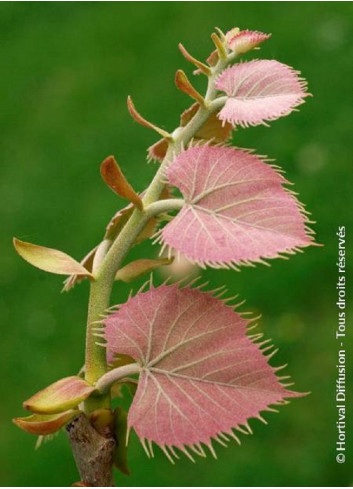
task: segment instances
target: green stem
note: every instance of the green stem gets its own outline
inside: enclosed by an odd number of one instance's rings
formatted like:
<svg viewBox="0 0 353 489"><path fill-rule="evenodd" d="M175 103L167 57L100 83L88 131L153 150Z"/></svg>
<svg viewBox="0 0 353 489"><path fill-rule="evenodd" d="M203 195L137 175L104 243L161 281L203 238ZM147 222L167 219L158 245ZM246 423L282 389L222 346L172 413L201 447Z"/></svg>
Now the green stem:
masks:
<svg viewBox="0 0 353 489"><path fill-rule="evenodd" d="M96 333L98 326L98 322L102 319L102 315L109 306L111 291L111 285L103 280L96 280L91 283L88 311L86 338L85 373L85 378L89 383L93 384L107 371L106 352L105 348L97 344L98 340ZM86 412L90 412L98 408L110 408L110 396L106 394L101 396L95 395L86 400L85 405Z"/></svg>
<svg viewBox="0 0 353 489"><path fill-rule="evenodd" d="M96 334L99 327L99 322L109 306L110 297L116 273L122 261L140 233L151 218L161 213L176 209L180 209L184 203L183 199L167 199L150 204L143 212L136 209L130 219L109 249L104 260L101 263L96 273L95 278L91 285L88 314L86 341L85 378L89 383L95 384L100 377L105 373L107 369L105 348L100 345ZM90 410L91 402L91 398L86 401L86 409Z"/></svg>
<svg viewBox="0 0 353 489"><path fill-rule="evenodd" d="M96 334L99 322L109 306L110 298L115 276L122 262L133 244L152 216L175 209L180 209L183 203L182 199L176 199L158 200L165 185L165 171L168 164L190 141L212 113L219 110L225 103L226 97L216 98L217 92L214 85L218 75L235 56L231 53L226 60L221 60L211 69L212 73L208 80L208 86L205 98L205 105L200 107L195 115L186 126L177 128L173 133L173 139L170 143L165 157L147 190L143 199L144 211L135 209L130 218L111 246L105 248L99 257L99 263L95 263L95 279L91 285L88 314L86 342L85 377L88 382L95 384L107 372L106 351L104 347L100 345ZM85 403L86 412L100 407L109 407L109 394L102 394L95 397L90 397Z"/></svg>
<svg viewBox="0 0 353 489"><path fill-rule="evenodd" d="M119 367L108 372L103 375L96 384L96 389L103 393L107 392L112 384L117 381L121 380L130 375L138 374L141 370L140 365L136 363L132 363Z"/></svg>

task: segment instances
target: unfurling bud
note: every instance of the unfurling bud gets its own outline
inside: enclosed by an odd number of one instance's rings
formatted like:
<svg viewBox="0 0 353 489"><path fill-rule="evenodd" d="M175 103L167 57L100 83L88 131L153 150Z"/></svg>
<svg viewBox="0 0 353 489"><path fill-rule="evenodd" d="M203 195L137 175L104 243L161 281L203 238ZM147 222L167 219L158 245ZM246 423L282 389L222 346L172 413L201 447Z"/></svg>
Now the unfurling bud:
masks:
<svg viewBox="0 0 353 489"><path fill-rule="evenodd" d="M226 59L227 55L226 49L225 48L225 44L219 36L215 33L214 32L211 36L212 40L213 41L215 45L217 50L218 56L221 59Z"/></svg>
<svg viewBox="0 0 353 489"><path fill-rule="evenodd" d="M114 417L112 411L109 409L98 409L90 413L89 418L91 425L95 428L98 433L107 438L111 438L114 430Z"/></svg>
<svg viewBox="0 0 353 489"><path fill-rule="evenodd" d="M248 30L240 31L236 28L229 31L226 35L227 43L228 47L238 55L243 54L256 47L260 44L266 40L270 38L271 35L256 31L252 31Z"/></svg>

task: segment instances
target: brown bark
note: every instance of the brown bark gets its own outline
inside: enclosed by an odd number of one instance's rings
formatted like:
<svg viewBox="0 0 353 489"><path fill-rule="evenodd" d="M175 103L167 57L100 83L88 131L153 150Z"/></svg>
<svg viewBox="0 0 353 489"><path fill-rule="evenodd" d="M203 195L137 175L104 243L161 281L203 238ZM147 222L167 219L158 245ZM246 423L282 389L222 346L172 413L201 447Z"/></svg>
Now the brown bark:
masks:
<svg viewBox="0 0 353 489"><path fill-rule="evenodd" d="M108 437L104 437L93 428L85 415L81 414L68 424L66 428L70 442L73 454L82 481L86 486L101 487L114 487L113 470L113 459L115 446L115 442L114 438Z"/></svg>

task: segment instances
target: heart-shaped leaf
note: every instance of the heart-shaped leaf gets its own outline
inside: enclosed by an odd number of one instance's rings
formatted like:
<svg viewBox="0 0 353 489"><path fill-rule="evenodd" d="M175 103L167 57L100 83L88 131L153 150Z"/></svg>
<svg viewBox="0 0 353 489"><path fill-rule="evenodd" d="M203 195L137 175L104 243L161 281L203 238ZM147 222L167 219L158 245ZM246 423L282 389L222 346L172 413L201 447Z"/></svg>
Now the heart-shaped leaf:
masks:
<svg viewBox="0 0 353 489"><path fill-rule="evenodd" d="M135 429L148 453L151 449L151 442L158 444L169 457L174 447L186 452L186 446L200 454L204 453L200 443L204 443L212 449L211 440L229 440L228 436L235 436L231 428L242 430L241 426L248 427L248 418L261 418L260 411L268 410L269 405L283 402L284 398L296 397L300 395L285 388L276 376L276 369L269 365L263 349L252 341L261 336L247 337L246 330L249 322L222 301L197 289L181 288L174 285L155 288L131 298L116 312L106 318L104 334L109 352L129 355L139 362L141 369L137 391L129 411L128 424Z"/></svg>
<svg viewBox="0 0 353 489"><path fill-rule="evenodd" d="M24 408L37 414L52 414L61 413L70 409L74 408L83 401L95 390L93 386L89 384L82 378L75 376L64 378L52 384L40 391L23 403Z"/></svg>
<svg viewBox="0 0 353 489"><path fill-rule="evenodd" d="M21 257L32 265L42 270L56 274L69 275L74 274L83 276L92 277L91 273L82 265L65 253L58 250L41 246L18 240L17 238L13 238L13 243L16 250Z"/></svg>
<svg viewBox="0 0 353 489"><path fill-rule="evenodd" d="M241 63L228 68L221 74L216 82L217 89L226 93L228 97L224 107L219 113L219 117L222 121L231 123L233 126L238 125L245 127L258 125L288 115L296 107L304 102L304 97L309 96L306 92L306 82L299 77L299 73L288 66L273 60L254 60L249 62Z"/></svg>
<svg viewBox="0 0 353 489"><path fill-rule="evenodd" d="M306 225L307 220L301 205L291 193L282 186L287 183L282 175L255 155L241 150L225 147L212 147L206 145L190 148L178 155L166 170L169 183L179 188L185 198L185 205L178 215L161 230L160 239L166 245L202 266L206 264L215 268L242 265L278 257L280 253L294 253L297 249L311 245L313 239Z"/></svg>
<svg viewBox="0 0 353 489"><path fill-rule="evenodd" d="M79 414L79 410L71 410L62 413L50 415L44 415L34 414L27 417L14 418L13 421L18 427L27 432L35 435L42 436L48 435L56 432L70 422L74 418Z"/></svg>

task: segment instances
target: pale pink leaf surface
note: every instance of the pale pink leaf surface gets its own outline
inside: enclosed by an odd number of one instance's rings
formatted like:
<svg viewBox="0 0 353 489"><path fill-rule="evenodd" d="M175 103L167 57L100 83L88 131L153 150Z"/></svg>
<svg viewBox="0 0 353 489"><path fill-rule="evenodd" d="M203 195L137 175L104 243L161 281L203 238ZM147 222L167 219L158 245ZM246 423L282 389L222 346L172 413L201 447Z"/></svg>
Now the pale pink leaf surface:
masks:
<svg viewBox="0 0 353 489"><path fill-rule="evenodd" d="M266 40L270 38L271 34L267 34L257 31L246 30L240 31L237 29L232 29L226 33L227 44L230 49L235 51L238 54L243 54L257 46Z"/></svg>
<svg viewBox="0 0 353 489"><path fill-rule="evenodd" d="M278 257L280 253L291 253L312 243L311 231L306 227L306 218L302 207L295 197L282 185L287 182L281 174L254 154L229 147L213 147L205 145L190 148L178 155L168 167L167 176L169 183L179 188L185 199L185 205L176 217L162 229L158 239L166 245L202 266L206 264L215 268L242 265Z"/></svg>
<svg viewBox="0 0 353 489"><path fill-rule="evenodd" d="M109 354L120 353L133 357L141 366L138 388L129 412L128 421L129 427L133 427L146 448L146 442L154 442L164 449L174 446L182 450L188 445L194 450L200 442L210 446L212 439L220 440L217 435L227 434L233 436L232 428L241 429L240 425L248 426L248 418L260 417L260 411L267 410L269 405L283 402L284 398L295 397L301 395L285 389L276 376L276 368L271 367L261 349L245 333L250 321L245 319L230 306L208 293L195 289L163 285L132 297L115 312L105 319L105 337Z"/></svg>
<svg viewBox="0 0 353 489"><path fill-rule="evenodd" d="M290 67L275 60L255 60L248 62L240 63L225 70L216 81L216 88L226 93L228 98L223 108L218 115L222 121L242 126L255 126L288 115L294 108L303 103L304 97L308 96L305 81L299 77L299 73Z"/></svg>

